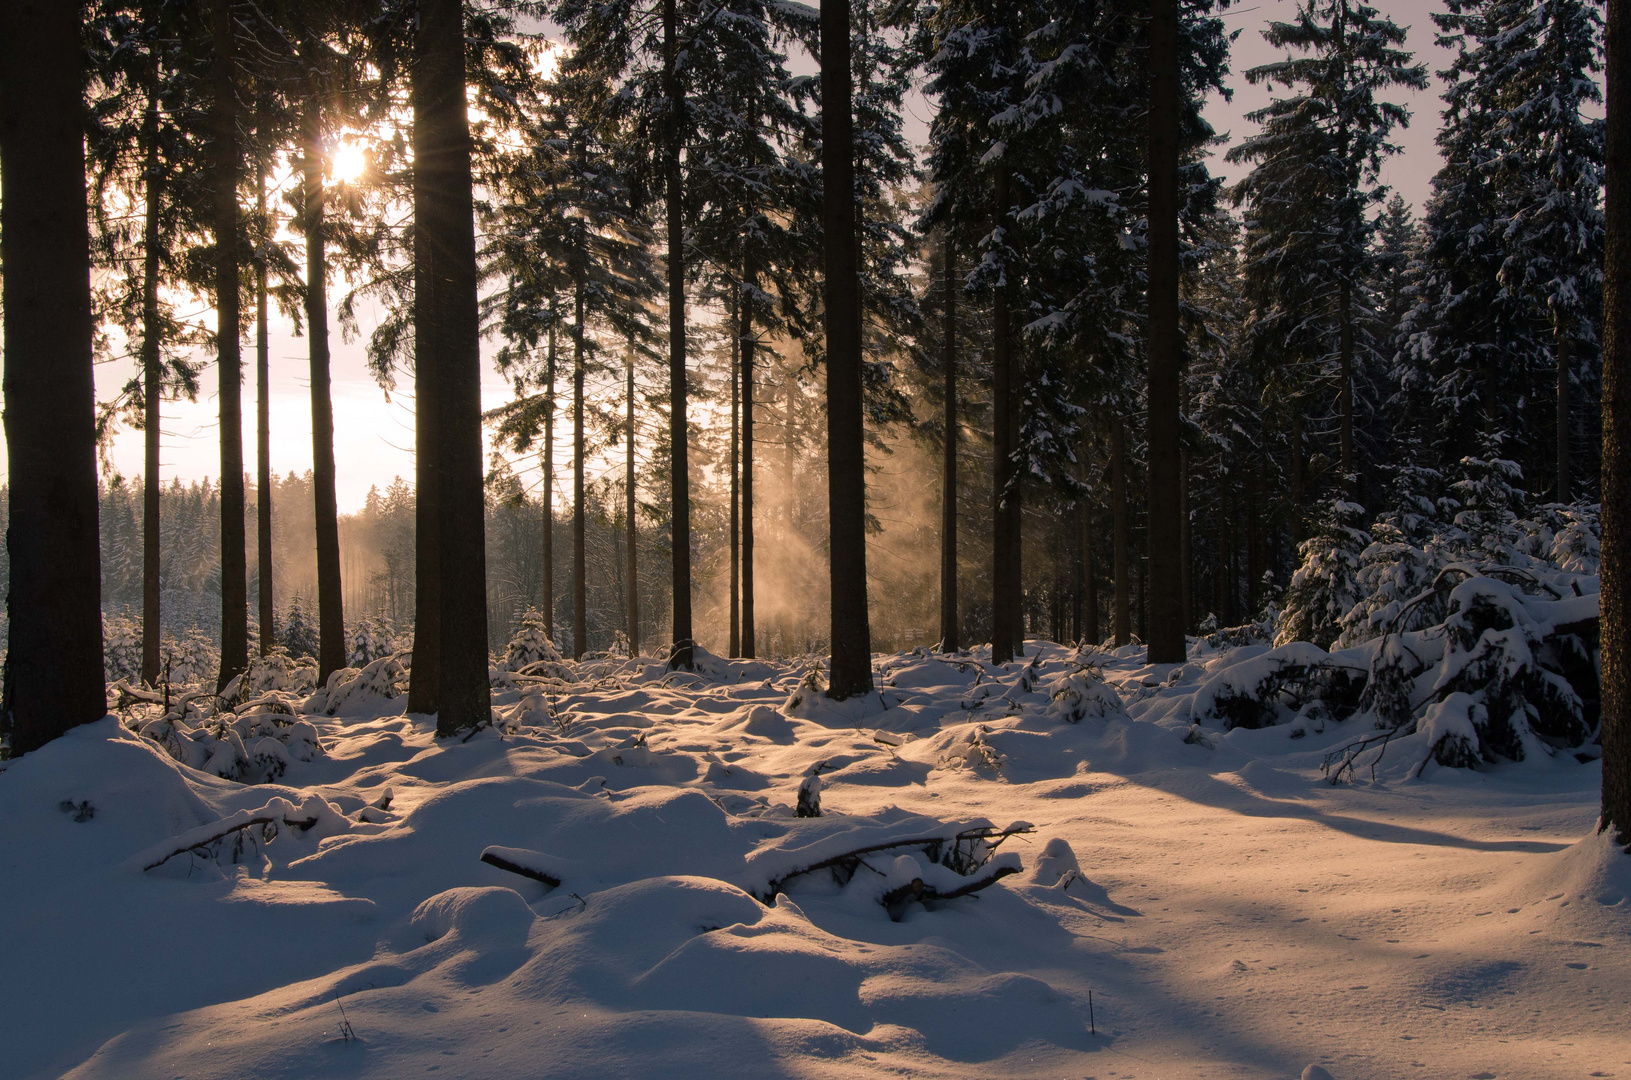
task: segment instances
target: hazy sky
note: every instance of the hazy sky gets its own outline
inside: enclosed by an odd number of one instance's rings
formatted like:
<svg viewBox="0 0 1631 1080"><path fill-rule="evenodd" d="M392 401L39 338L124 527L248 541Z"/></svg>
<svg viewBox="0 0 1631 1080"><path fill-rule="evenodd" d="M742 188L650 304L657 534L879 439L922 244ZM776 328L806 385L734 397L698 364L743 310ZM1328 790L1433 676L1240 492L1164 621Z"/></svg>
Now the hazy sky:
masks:
<svg viewBox="0 0 1631 1080"><path fill-rule="evenodd" d="M413 408L411 379L387 400L364 366L361 342L343 342L336 331L331 336L339 506L346 513L361 506L371 485L387 486L396 475L412 478ZM279 474L311 468L310 419L305 338L295 338L288 323L274 316L270 335L273 468ZM1259 33L1267 20L1289 17L1295 0L1237 0L1225 14L1226 26L1240 31L1233 51L1233 101L1211 100L1205 114L1219 131L1239 138L1256 129L1243 115L1267 103L1268 93L1247 84L1243 72L1251 66L1278 58ZM169 405L162 426L162 475L166 483L176 475L187 481L219 474L214 369L206 370L199 402ZM1410 127L1396 136L1404 151L1387 165L1383 179L1420 210L1439 160L1433 140L1438 124L1437 78L1429 92L1399 95L1414 113ZM1450 55L1434 45L1429 12L1443 9L1439 0L1373 0L1377 7L1410 30L1408 44L1434 71L1448 65ZM142 433L126 431L115 438L112 456L115 467L129 477L141 474ZM254 469L252 345L244 351L249 383L245 388L245 462L252 474ZM97 369L98 397L109 398L131 375L133 364L115 361ZM511 389L487 365L484 370L484 407L503 403ZM1226 165L1219 155L1212 165L1229 180L1238 178L1240 169ZM484 342L484 356L496 347ZM0 445L0 467L4 466L4 447Z"/></svg>

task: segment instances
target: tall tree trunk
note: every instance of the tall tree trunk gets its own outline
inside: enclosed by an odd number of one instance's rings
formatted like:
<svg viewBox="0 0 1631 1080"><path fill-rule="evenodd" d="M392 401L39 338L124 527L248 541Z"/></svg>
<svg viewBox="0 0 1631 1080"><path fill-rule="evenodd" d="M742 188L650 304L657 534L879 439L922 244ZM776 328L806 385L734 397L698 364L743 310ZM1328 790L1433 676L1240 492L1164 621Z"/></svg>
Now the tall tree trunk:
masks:
<svg viewBox="0 0 1631 1080"><path fill-rule="evenodd" d="M585 455L586 448L584 398L585 374L585 320L584 251L578 251L577 279L574 283L574 321L573 412L574 425L573 482L573 659L581 660L586 650L587 634Z"/></svg>
<svg viewBox="0 0 1631 1080"><path fill-rule="evenodd" d="M1111 467L1114 575L1113 643L1118 647L1128 644L1131 632L1129 603L1128 528L1126 470L1126 443L1125 420L1118 415L1112 428Z"/></svg>
<svg viewBox="0 0 1631 1080"><path fill-rule="evenodd" d="M1627 39L1630 0L1608 0L1606 60L1607 101L1606 144L1606 239L1602 397L1603 450L1601 476L1602 571L1601 624L1603 787L1601 828L1613 831L1620 844L1631 844L1631 655L1631 467L1631 309L1631 129L1631 43Z"/></svg>
<svg viewBox="0 0 1631 1080"><path fill-rule="evenodd" d="M732 298L728 321L732 331L730 358L731 388L729 472L729 607L728 656L740 656L740 483L739 479L740 441L740 378L742 289L738 288Z"/></svg>
<svg viewBox="0 0 1631 1080"><path fill-rule="evenodd" d="M820 43L825 322L827 355L827 395L831 595L831 667L828 696L841 700L873 691L866 571L864 445L862 398L862 333L854 167L849 0L828 0L820 8Z"/></svg>
<svg viewBox="0 0 1631 1080"><path fill-rule="evenodd" d="M1177 0L1151 0L1149 35L1150 105L1148 115L1149 199L1148 224L1148 365L1147 584L1149 616L1148 660L1152 663L1182 663L1186 656L1182 584L1182 476L1179 410L1180 363L1178 194L1179 80Z"/></svg>
<svg viewBox="0 0 1631 1080"><path fill-rule="evenodd" d="M757 284L757 271L751 259L745 258L743 278L748 287L744 294L741 309L742 319L740 373L742 424L741 494L742 498L741 568L742 582L741 605L741 653L744 658L756 657L754 547L754 441L755 431L754 408L754 356L755 348L753 299Z"/></svg>
<svg viewBox="0 0 1631 1080"><path fill-rule="evenodd" d="M144 384L143 603L142 681L151 687L157 685L160 676L161 590L160 446L163 372L159 317L158 286L160 246L159 211L163 188L158 149L159 108L157 90L158 74L155 63L154 86L150 88L143 128L144 148L145 194L142 364Z"/></svg>
<svg viewBox="0 0 1631 1080"><path fill-rule="evenodd" d="M242 436L239 265L239 212L237 188L240 164L235 77L234 30L230 0L214 0L214 168L217 334L220 456L221 558L221 651L217 690L224 689L247 665L247 608L245 502Z"/></svg>
<svg viewBox="0 0 1631 1080"><path fill-rule="evenodd" d="M1293 402L1292 409L1290 489L1292 519L1291 535L1294 547L1300 544L1305 537L1304 518L1304 493L1303 416L1300 403Z"/></svg>
<svg viewBox="0 0 1631 1080"><path fill-rule="evenodd" d="M684 136L684 97L677 67L678 57L676 0L663 0L664 69L663 82L669 109L669 128L664 162L667 236L667 265L669 292L669 348L672 546L672 624L673 652L668 663L671 668L694 669L691 582L691 555L687 403L684 229L681 153Z"/></svg>
<svg viewBox="0 0 1631 1080"><path fill-rule="evenodd" d="M264 146L257 160L257 214L259 225L259 248L255 256L256 281L257 485L257 565L259 644L261 654L265 656L276 644L270 449L268 288L268 251L271 239L266 196L267 157Z"/></svg>
<svg viewBox="0 0 1631 1080"><path fill-rule="evenodd" d="M627 608L628 620L627 633L631 657L639 656L640 630L638 556L636 463L635 448L636 429L635 422L635 402L634 351L632 345L626 351L626 447L625 470L626 514L625 524L627 536L626 544L628 604Z"/></svg>
<svg viewBox="0 0 1631 1080"><path fill-rule="evenodd" d="M1083 555L1085 587L1083 637L1088 644L1097 646L1102 640L1100 632L1098 578L1093 555L1095 540L1093 535L1091 507L1083 500L1084 534L1084 550Z"/></svg>
<svg viewBox="0 0 1631 1080"><path fill-rule="evenodd" d="M1352 306L1352 286L1345 276L1339 291L1339 331L1340 379L1339 396L1340 418L1340 462L1343 475L1343 489L1346 498L1353 499L1357 497L1357 477L1354 460L1354 415L1353 370L1354 344Z"/></svg>
<svg viewBox="0 0 1631 1080"><path fill-rule="evenodd" d="M1559 325L1556 334L1555 344L1556 362L1556 424L1557 428L1556 451L1556 486L1555 502L1566 503L1571 500L1571 467L1570 434L1571 414L1570 339L1568 328Z"/></svg>
<svg viewBox="0 0 1631 1080"><path fill-rule="evenodd" d="M4 421L9 463L9 638L0 726L10 731L12 754L30 752L75 726L105 716L95 435L89 240L85 175L79 7L50 0L12 0L0 8L0 240L3 245Z"/></svg>
<svg viewBox="0 0 1631 1080"><path fill-rule="evenodd" d="M480 390L479 327L470 148L466 99L464 38L461 0L421 0L416 62L413 72L414 137L416 154L416 233L425 235L428 251L425 268L431 293L428 334L416 337L416 364L420 373L429 373L435 392L435 422L440 473L437 493L438 549L436 562L440 569L438 735L447 736L490 720Z"/></svg>
<svg viewBox="0 0 1631 1080"><path fill-rule="evenodd" d="M327 320L325 213L322 168L322 120L315 87L311 89L302 124L302 174L307 265L305 300L308 339L313 451L313 487L319 617L319 683L325 683L330 673L346 666L342 583L338 529L333 412Z"/></svg>
<svg viewBox="0 0 1631 1080"><path fill-rule="evenodd" d="M1263 566L1260 558L1262 545L1261 514L1261 469L1259 461L1255 459L1247 468L1246 485L1246 576L1247 618L1253 618L1259 609L1260 589Z"/></svg>
<svg viewBox="0 0 1631 1080"><path fill-rule="evenodd" d="M557 330L552 321L549 332L546 366L543 466L543 528L542 605L547 637L554 638L554 577L553 538L555 521L553 510L553 464L556 366L557 360Z"/></svg>
<svg viewBox="0 0 1631 1080"><path fill-rule="evenodd" d="M992 663L1004 663L1014 659L1014 642L1019 632L1014 622L1019 610L1014 596L1019 591L1018 568L1015 562L1013 518L1018 514L1013 459L1013 373L1009 306L1005 290L999 286L992 294L992 438L993 442ZM994 228L1003 229L1008 210L1008 170L999 166L995 180Z"/></svg>
<svg viewBox="0 0 1631 1080"><path fill-rule="evenodd" d="M1194 627L1193 536L1193 524L1191 518L1191 505L1190 484L1192 463L1191 455L1186 448L1180 451L1179 484L1180 564L1179 571L1182 624L1184 635L1190 634ZM1188 411L1188 395L1186 386L1184 394L1184 413Z"/></svg>
<svg viewBox="0 0 1631 1080"><path fill-rule="evenodd" d="M956 274L955 249L949 226L943 236L943 262L945 297L943 335L943 420L940 635L942 650L955 653L960 647L960 621L958 611L958 570L957 537L958 460Z"/></svg>

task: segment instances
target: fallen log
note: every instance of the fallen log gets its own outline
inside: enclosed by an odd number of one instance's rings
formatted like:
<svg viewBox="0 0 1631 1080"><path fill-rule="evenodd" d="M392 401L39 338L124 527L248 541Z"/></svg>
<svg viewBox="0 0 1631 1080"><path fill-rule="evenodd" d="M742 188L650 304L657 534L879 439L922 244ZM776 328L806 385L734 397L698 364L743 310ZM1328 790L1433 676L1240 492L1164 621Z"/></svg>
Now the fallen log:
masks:
<svg viewBox="0 0 1631 1080"><path fill-rule="evenodd" d="M893 840L864 846L826 857L781 873L771 878L762 891L754 891L755 898L768 905L780 894L788 881L796 877L825 869L842 872L841 884L848 881L866 856L892 850L919 849L934 863L942 864L941 850L949 841L955 848L966 841L983 840L989 843L988 852L993 851L1009 836L1034 832L1034 827L1027 823L1017 823L1005 829L985 828L970 829L948 836L940 835Z"/></svg>
<svg viewBox="0 0 1631 1080"><path fill-rule="evenodd" d="M899 922L910 902L924 902L947 901L983 890L1002 878L1018 872L1022 868L1015 862L1006 861L990 869L989 873L970 879L963 884L948 890L938 889L923 882L921 878L916 878L884 893L880 898L880 902L889 913L892 921Z"/></svg>
<svg viewBox="0 0 1631 1080"><path fill-rule="evenodd" d="M496 868L534 880L553 888L561 884L563 878L537 865L545 859L539 853L501 847L489 846L480 854L480 861Z"/></svg>

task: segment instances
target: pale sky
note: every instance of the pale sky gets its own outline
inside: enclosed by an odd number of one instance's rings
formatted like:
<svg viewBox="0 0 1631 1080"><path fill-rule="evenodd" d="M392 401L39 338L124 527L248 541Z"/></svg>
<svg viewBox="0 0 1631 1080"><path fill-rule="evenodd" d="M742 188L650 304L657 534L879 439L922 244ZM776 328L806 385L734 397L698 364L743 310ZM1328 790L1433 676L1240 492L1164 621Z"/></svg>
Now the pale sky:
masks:
<svg viewBox="0 0 1631 1080"><path fill-rule="evenodd" d="M365 367L362 341L344 342L335 330L331 340L339 508L346 513L360 508L371 485L385 488L397 474L412 480L413 404L411 379L405 379L388 401ZM270 321L272 462L275 473L303 472L311 467L310 412L305 338L294 338L290 324L275 315ZM1234 44L1231 80L1236 91L1232 101L1211 100L1205 114L1217 129L1238 139L1256 129L1243 115L1267 103L1268 93L1246 83L1243 73L1248 67L1278 58L1259 35L1266 20L1290 16L1295 0L1239 0L1225 14L1226 26L1243 31ZM219 474L214 368L205 370L199 402L168 404L162 427L162 479L166 484L175 476L186 482ZM1404 152L1388 164L1383 179L1420 210L1439 162L1433 139L1438 123L1437 77L1428 93L1399 96L1415 114L1409 129L1397 135ZM1429 11L1442 10L1440 0L1373 0L1377 7L1410 29L1409 46L1435 71L1448 65L1450 54L1434 46ZM246 318L245 463L252 476L255 469L252 319ZM127 477L141 474L143 453L141 433L125 431L114 439L113 465ZM134 371L133 361L116 361L97 368L97 390L100 399L110 398ZM482 388L484 409L503 403L512 390L485 362ZM1237 179L1241 169L1226 165L1219 154L1212 166L1227 179ZM497 345L484 341L483 356L489 359ZM0 469L5 465L5 448L0 444ZM365 314L364 330L372 328Z"/></svg>

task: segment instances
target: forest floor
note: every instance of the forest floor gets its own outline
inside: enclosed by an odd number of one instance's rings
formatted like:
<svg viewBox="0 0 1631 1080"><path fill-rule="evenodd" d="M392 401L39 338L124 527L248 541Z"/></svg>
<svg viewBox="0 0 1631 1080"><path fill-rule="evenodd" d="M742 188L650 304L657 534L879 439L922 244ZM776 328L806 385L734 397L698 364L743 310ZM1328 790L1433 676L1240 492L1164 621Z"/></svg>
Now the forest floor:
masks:
<svg viewBox="0 0 1631 1080"><path fill-rule="evenodd" d="M377 699L354 715L312 716L325 749L269 784L243 785L188 768L111 719L83 727L0 770L0 1076L17 1077L1027 1076L1109 1078L1297 1077L1314 1064L1338 1080L1631 1076L1631 863L1595 834L1601 766L1566 755L1472 772L1417 766L1425 750L1405 739L1336 787L1321 775L1325 754L1363 732L1351 723L1194 732L1183 703L1227 656L1149 669L1136 648L1095 661L1127 710L1067 723L1050 696L1081 660L1059 646L1030 642L1031 668L909 653L878 658L883 694L839 705L799 691L801 666L707 660L703 675L666 675L655 662L602 662L575 685L510 684L493 696L505 724L461 741L436 741L430 722ZM768 906L753 897L774 877L822 855L969 825L1035 825L1001 844L1024 868L969 897L886 910L878 898L914 872L945 890L950 871L902 847L865 857L846 883L826 870L791 878ZM163 854L200 843L236 812L258 810L280 828L270 839L260 823L143 870ZM822 817L794 817L798 786L820 762ZM494 844L510 861L562 879L554 888L478 860Z"/></svg>

